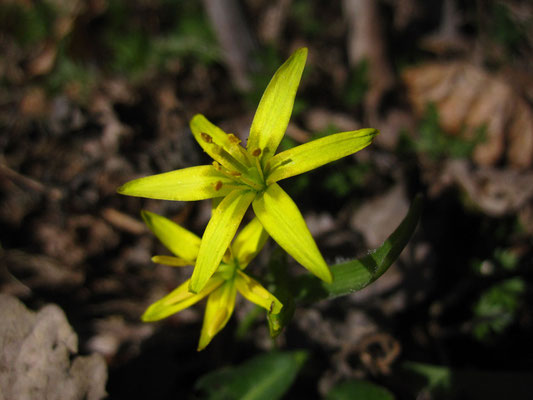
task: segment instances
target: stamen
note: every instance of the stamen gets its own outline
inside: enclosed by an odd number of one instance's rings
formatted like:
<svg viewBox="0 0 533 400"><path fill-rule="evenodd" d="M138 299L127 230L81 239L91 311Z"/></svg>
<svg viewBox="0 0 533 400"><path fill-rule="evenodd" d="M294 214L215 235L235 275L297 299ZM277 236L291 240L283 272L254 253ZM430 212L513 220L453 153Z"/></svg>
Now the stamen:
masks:
<svg viewBox="0 0 533 400"><path fill-rule="evenodd" d="M249 186L254 189L254 190L259 191L264 189L264 186L259 184L256 182L250 179L249 179L244 175L238 178L243 183Z"/></svg>
<svg viewBox="0 0 533 400"><path fill-rule="evenodd" d="M225 148L229 154L242 164L248 167L252 166L249 155L245 149L240 145L241 141L238 137L231 133L228 136L228 142Z"/></svg>
<svg viewBox="0 0 533 400"><path fill-rule="evenodd" d="M229 141L232 143L239 145L241 142L242 141L233 134L234 133L229 133L228 136Z"/></svg>
<svg viewBox="0 0 533 400"><path fill-rule="evenodd" d="M203 140L207 143L213 143L213 140L211 136L206 133L203 132L200 134Z"/></svg>
<svg viewBox="0 0 533 400"><path fill-rule="evenodd" d="M235 170L240 172L244 174L247 172L247 168L237 160L222 147L212 143L213 155L217 157L217 161L229 170Z"/></svg>
<svg viewBox="0 0 533 400"><path fill-rule="evenodd" d="M264 187L256 182L252 181L251 179L247 178L247 175L241 173L236 171L229 170L219 164L218 162L214 161L212 164L216 170L234 181L238 184L244 184L249 186L255 190L260 190ZM226 184L226 187L233 187L233 185Z"/></svg>
<svg viewBox="0 0 533 400"><path fill-rule="evenodd" d="M215 185L215 190L218 191L222 188L223 184L222 181L217 181Z"/></svg>
<svg viewBox="0 0 533 400"><path fill-rule="evenodd" d="M252 152L252 154L255 158L256 157L260 156L261 154L261 149L258 148L256 149Z"/></svg>

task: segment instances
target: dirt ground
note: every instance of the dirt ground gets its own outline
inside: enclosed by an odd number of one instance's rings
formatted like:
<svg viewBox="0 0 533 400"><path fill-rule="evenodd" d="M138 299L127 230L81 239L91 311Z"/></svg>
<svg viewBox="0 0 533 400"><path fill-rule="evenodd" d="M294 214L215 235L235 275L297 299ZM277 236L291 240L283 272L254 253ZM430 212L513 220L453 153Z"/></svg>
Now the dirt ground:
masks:
<svg viewBox="0 0 533 400"><path fill-rule="evenodd" d="M533 316L531 311L533 235L533 5L530 1L388 0L345 0L334 2L295 0L225 0L221 1L121 0L9 0L0 5L0 293L18 298L31 311L53 303L58 309L25 314L23 305L6 300L17 311L2 317L24 332L43 316L64 327L57 343L67 343L62 360L73 368L75 355L95 380L73 380L72 386L90 398L101 398L104 384L110 399L205 398L194 384L201 376L225 366L236 365L275 348L284 351L306 349L308 358L284 398L323 398L338 382L357 377L385 387L399 399L455 399L526 398L533 390ZM144 309L189 277L190 269L173 269L150 262L153 255L168 253L141 222L141 209L160 213L201 235L210 216L210 203L149 200L117 195L116 188L134 178L210 162L189 131L188 121L199 112L226 130L245 139L261 94L275 70L296 48L309 47L308 59L283 147L287 148L331 133L373 126L382 132L371 146L359 153L280 184L298 204L326 260L331 264L363 255L380 245L402 220L417 192L424 195L424 211L417 231L400 258L382 278L361 292L296 309L294 317L280 337L271 341L263 313L250 321L253 306L240 298L230 323L203 352L196 353L204 305L192 307L154 325L139 321ZM276 246L270 242L251 269L261 277ZM0 391L5 397L16 370L0 369ZM420 381L403 376L419 367ZM290 273L298 274L301 268L289 258ZM52 376L45 363L38 376ZM32 342L36 349L51 343Z"/></svg>

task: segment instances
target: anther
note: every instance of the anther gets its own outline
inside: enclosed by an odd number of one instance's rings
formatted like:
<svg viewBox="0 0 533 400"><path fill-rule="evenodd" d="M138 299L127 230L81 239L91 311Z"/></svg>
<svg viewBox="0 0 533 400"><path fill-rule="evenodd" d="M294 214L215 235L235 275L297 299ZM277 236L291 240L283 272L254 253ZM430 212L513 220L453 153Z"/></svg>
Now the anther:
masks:
<svg viewBox="0 0 533 400"><path fill-rule="evenodd" d="M207 143L213 143L213 140L211 136L206 133L201 132L203 133L200 134L203 140Z"/></svg>
<svg viewBox="0 0 533 400"><path fill-rule="evenodd" d="M236 144L240 144L241 142L242 141L233 134L234 133L229 133L228 136L229 141L232 143Z"/></svg>
<svg viewBox="0 0 533 400"><path fill-rule="evenodd" d="M222 188L223 184L222 181L217 181L214 188L215 188L216 191L218 191Z"/></svg>
<svg viewBox="0 0 533 400"><path fill-rule="evenodd" d="M256 149L252 152L252 154L254 157L258 157L261 153L261 149L258 148Z"/></svg>

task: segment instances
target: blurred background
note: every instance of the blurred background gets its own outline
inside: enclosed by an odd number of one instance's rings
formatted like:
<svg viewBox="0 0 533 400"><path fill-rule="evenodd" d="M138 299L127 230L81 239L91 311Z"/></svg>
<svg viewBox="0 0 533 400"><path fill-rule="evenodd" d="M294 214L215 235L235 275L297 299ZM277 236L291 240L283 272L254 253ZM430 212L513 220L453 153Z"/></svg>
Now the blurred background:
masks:
<svg viewBox="0 0 533 400"><path fill-rule="evenodd" d="M0 292L19 298L31 311L53 302L63 310L77 337L79 354L103 356L109 398L204 398L197 378L222 367L238 364L270 349L307 350L307 358L285 398L320 398L341 381L357 377L384 386L399 399L456 399L527 398L533 391L532 297L533 211L533 3L525 0L353 0L331 1L307 0L2 0L0 8ZM297 309L291 324L274 344L269 338L264 316L240 298L231 322L203 353L195 353L204 307L195 306L157 324L141 324L140 316L146 307L185 280L192 271L154 265L149 257L166 252L145 227L138 214L142 208L165 215L201 235L210 215L209 202L181 203L117 196L116 187L133 178L210 162L189 132L188 121L198 112L228 131L246 139L256 106L273 73L296 48L309 47L309 56L282 149L333 133L371 126L382 132L365 151L281 183L299 206L329 264L360 256L380 245L402 220L416 192L425 194L424 215L413 240L395 265L373 285L353 295ZM251 268L260 277L276 247L270 244Z"/></svg>

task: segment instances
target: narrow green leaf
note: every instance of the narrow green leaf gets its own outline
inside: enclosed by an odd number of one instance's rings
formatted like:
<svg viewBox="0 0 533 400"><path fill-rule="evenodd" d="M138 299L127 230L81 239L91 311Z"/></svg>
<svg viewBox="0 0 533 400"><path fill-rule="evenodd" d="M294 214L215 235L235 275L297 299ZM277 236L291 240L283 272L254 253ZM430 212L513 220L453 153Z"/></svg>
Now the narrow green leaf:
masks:
<svg viewBox="0 0 533 400"><path fill-rule="evenodd" d="M422 195L417 195L414 200L407 215L398 227L380 247L359 260L355 260L331 266L331 271L334 278L331 284L317 281L310 276L304 276L299 279L296 292L298 300L305 302L318 301L322 299L340 296L361 290L380 277L392 264L398 257L409 241L418 223L422 210Z"/></svg>
<svg viewBox="0 0 533 400"><path fill-rule="evenodd" d="M321 279L330 283L332 279L330 271L321 254L301 214L296 205L288 195L278 184L274 183L268 187L265 191L258 195L252 204L255 213L265 229L274 240L297 261L311 272Z"/></svg>
<svg viewBox="0 0 533 400"><path fill-rule="evenodd" d="M160 215L144 210L140 212L144 221L149 228L163 244L167 248L175 255L190 263L188 265L194 264L197 257L200 245L200 238L193 233L184 228L172 221Z"/></svg>
<svg viewBox="0 0 533 400"><path fill-rule="evenodd" d="M355 400L359 399L364 400L394 400L394 396L386 389L370 382L359 380L348 380L337 385L326 395L326 400Z"/></svg>
<svg viewBox="0 0 533 400"><path fill-rule="evenodd" d="M294 53L277 71L271 80L262 97L259 104L251 126L250 133L247 145L247 149L252 152L257 149L262 150L261 157L263 164L274 154L285 132L289 122L295 98L307 57L307 48L301 48Z"/></svg>
<svg viewBox="0 0 533 400"><path fill-rule="evenodd" d="M202 289L218 267L233 238L244 215L250 204L256 195L255 192L244 190L235 190L225 197L214 211L202 238L197 260L196 265L191 280L190 291L197 293Z"/></svg>
<svg viewBox="0 0 533 400"><path fill-rule="evenodd" d="M204 391L207 395L204 399L211 400L279 400L290 387L307 357L306 353L302 351L294 352L274 352L257 356L236 367L227 368L209 373L198 380L195 385L196 389Z"/></svg>
<svg viewBox="0 0 533 400"><path fill-rule="evenodd" d="M379 133L376 129L368 128L355 131L344 132L331 135L312 141L290 149L274 156L270 159L267 165L267 184L271 183L306 172L359 151L369 145L374 137Z"/></svg>
<svg viewBox="0 0 533 400"><path fill-rule="evenodd" d="M118 188L117 192L125 195L165 200L186 201L194 201L224 196L230 192L235 188L235 182L220 173L211 165L204 165L177 170L155 175L148 176L130 181Z"/></svg>

